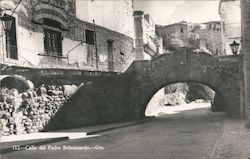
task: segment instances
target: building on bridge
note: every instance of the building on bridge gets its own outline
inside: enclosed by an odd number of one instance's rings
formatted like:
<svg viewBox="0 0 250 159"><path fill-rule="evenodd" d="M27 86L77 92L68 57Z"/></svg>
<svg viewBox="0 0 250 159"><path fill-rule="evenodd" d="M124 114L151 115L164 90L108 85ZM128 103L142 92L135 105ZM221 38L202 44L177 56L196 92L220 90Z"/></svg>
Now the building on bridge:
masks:
<svg viewBox="0 0 250 159"><path fill-rule="evenodd" d="M1 12L4 17L8 17L12 19L12 24L10 29L5 31L1 22L0 27L1 32L0 45L0 59L1 65L10 66L14 66L32 68L54 68L75 69L95 71L103 71L122 72L130 65L134 58L133 45L134 33L132 0L112 1L94 1L89 0L85 1L67 0L23 0L19 2L14 0L1 0L0 5Z"/></svg>
<svg viewBox="0 0 250 159"><path fill-rule="evenodd" d="M144 14L144 12L142 11L134 11L133 15L134 17L135 37L135 50L136 54L135 56L135 60L146 60L151 59L151 58L163 53L163 51L162 38L156 35L155 25L156 27L156 25L152 19L149 14Z"/></svg>

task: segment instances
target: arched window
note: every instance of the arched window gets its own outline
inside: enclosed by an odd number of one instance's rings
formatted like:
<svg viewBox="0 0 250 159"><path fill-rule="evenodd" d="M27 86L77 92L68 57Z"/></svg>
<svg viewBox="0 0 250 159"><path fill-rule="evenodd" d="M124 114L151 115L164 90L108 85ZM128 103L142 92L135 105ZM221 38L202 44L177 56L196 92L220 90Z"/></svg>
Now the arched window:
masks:
<svg viewBox="0 0 250 159"><path fill-rule="evenodd" d="M62 40L61 29L61 23L58 22L50 19L45 18L43 19L44 29L44 47L46 54L53 56L62 56Z"/></svg>

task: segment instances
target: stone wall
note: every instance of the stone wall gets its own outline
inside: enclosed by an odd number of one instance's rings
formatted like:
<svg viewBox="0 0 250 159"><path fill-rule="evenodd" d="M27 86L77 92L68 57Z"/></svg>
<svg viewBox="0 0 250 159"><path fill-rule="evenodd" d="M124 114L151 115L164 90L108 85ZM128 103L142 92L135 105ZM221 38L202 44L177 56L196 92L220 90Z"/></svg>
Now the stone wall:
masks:
<svg viewBox="0 0 250 159"><path fill-rule="evenodd" d="M130 104L130 80L122 75L110 78L104 79L100 79L82 86L78 90L64 105L54 117L48 124L45 128L45 130L51 130L71 128L92 125L124 121L133 119L133 115Z"/></svg>
<svg viewBox="0 0 250 159"><path fill-rule="evenodd" d="M67 86L43 85L38 88L21 92L19 92L15 89L8 89L2 87L0 91L0 102L1 112L0 110L1 135L8 135L19 134L32 133L40 131L44 129L44 127L49 121L58 111L62 107L64 103L69 97L76 89L76 86Z"/></svg>
<svg viewBox="0 0 250 159"><path fill-rule="evenodd" d="M72 84L79 85L82 83L86 83L88 82L97 80L101 78L104 79L118 75L120 73L112 72L90 71L74 69L58 69L42 68L44 69L34 68L24 67L11 66L5 68L7 69L3 69L1 73L3 74L0 78L2 81L5 77L9 76L13 76L15 77L16 75L21 76L28 80L32 81L36 87L38 87L43 84L58 85L70 85Z"/></svg>
<svg viewBox="0 0 250 159"><path fill-rule="evenodd" d="M244 81L245 91L245 102L247 114L247 120L248 118L247 125L250 129L250 2L247 0L241 0L241 4L242 22L242 29L243 41L242 45L244 56L244 73L245 77Z"/></svg>
<svg viewBox="0 0 250 159"><path fill-rule="evenodd" d="M30 133L45 130L64 129L74 127L100 124L132 119L129 106L130 106L129 94L130 82L129 77L123 77L126 75L118 75L117 73L107 72L92 72L76 70L50 69L45 69L15 68L16 72L12 70L13 74L17 73L34 82L35 89L29 90L22 90L14 96L11 90L3 89L0 99L0 107L1 105L0 117L3 129L3 135ZM72 90L67 89L68 87L72 88L71 84L79 85L80 87L78 91L73 95L75 88ZM14 109L15 105L12 101L14 101L20 99L18 106L17 104L18 109ZM44 88L40 86L45 84ZM7 97L7 103L4 101ZM19 73L23 71L23 75Z"/></svg>

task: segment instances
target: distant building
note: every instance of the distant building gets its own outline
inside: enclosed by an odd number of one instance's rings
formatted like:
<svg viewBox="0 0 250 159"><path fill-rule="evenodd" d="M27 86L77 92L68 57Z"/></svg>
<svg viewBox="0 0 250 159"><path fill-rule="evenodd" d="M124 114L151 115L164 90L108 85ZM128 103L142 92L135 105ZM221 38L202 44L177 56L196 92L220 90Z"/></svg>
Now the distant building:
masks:
<svg viewBox="0 0 250 159"><path fill-rule="evenodd" d="M194 47L192 48L200 49L211 54L215 55L219 55L221 51L221 28L220 21L213 21L201 24L197 23L188 23L183 21L181 22L172 24L165 26L157 26L157 31L156 31L159 36L163 38L163 46L166 51L173 51L178 47Z"/></svg>
<svg viewBox="0 0 250 159"><path fill-rule="evenodd" d="M159 25L157 26L156 27L156 32L159 37L162 37L163 41L163 46L164 50L168 50L172 51L176 48L174 47L181 47L188 46L188 24L184 21L181 22L172 24L164 26Z"/></svg>
<svg viewBox="0 0 250 159"><path fill-rule="evenodd" d="M235 39L238 43L242 42L240 38L237 39L237 37L241 37L241 17L240 0L221 0L220 2L219 9L219 13L221 18L222 32L222 51L223 55L228 55L232 54L232 52L229 46Z"/></svg>
<svg viewBox="0 0 250 159"><path fill-rule="evenodd" d="M86 0L82 1L74 0L22 0L20 4L15 0L0 0L0 7L3 11L4 15L11 17L13 21L11 29L4 33L2 23L0 23L1 36L0 41L0 63L3 65L11 65L23 67L42 68L56 68L107 71L121 72L126 70L133 60L134 56L133 49L134 33L132 0L110 1L100 1ZM11 11L18 5L14 13Z"/></svg>
<svg viewBox="0 0 250 159"><path fill-rule="evenodd" d="M200 48L200 34L202 27L202 25L198 23L190 23L192 22L188 23L188 41L189 47L198 48L196 49Z"/></svg>
<svg viewBox="0 0 250 159"><path fill-rule="evenodd" d="M200 48L203 49L207 49L207 51L214 55L223 55L222 52L221 27L221 22L219 21L210 21L212 22L207 22L200 25L202 26L199 33L200 39Z"/></svg>

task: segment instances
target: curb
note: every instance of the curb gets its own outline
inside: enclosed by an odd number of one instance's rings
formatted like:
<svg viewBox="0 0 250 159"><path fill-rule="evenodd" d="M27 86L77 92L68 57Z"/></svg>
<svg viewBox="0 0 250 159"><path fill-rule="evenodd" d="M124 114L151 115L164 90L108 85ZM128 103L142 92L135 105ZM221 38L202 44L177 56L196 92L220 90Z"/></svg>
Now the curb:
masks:
<svg viewBox="0 0 250 159"><path fill-rule="evenodd" d="M3 146L0 146L0 155L1 157L1 154L9 153L15 151L20 151L23 149L18 150L14 150L12 147L13 145L17 145L24 148L27 146L32 146L30 145L36 146L40 146L46 144L58 142L69 140L69 138L67 137L63 137L59 138L45 139L36 140L32 142L32 140L23 141L15 142L11 142L6 144L9 145L5 147L7 148L1 148ZM142 124L147 122L153 119L155 117L149 117L144 119L136 121L135 121L131 123L116 125L118 126L113 126L106 128L91 131L91 130L87 132L87 135L93 135L98 133L105 132L117 129L119 129L131 126Z"/></svg>

